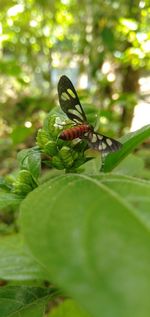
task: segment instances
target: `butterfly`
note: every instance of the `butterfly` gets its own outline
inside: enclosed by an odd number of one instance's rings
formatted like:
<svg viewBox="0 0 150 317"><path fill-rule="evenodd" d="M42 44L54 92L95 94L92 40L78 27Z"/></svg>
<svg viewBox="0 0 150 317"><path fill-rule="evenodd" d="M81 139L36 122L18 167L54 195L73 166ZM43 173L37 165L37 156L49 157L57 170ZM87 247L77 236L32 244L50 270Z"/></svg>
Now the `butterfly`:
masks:
<svg viewBox="0 0 150 317"><path fill-rule="evenodd" d="M83 140L87 140L89 147L102 153L103 156L111 152L114 152L118 150L122 147L122 144L118 141L114 139L104 135L98 133L94 131L94 127L89 124L84 111L81 105L76 91L71 81L67 76L63 75L60 79L58 83L58 90L59 102L61 107L63 111L67 116L68 118L74 122L74 126L65 130L60 133L59 138L65 140L72 140L78 138Z"/></svg>

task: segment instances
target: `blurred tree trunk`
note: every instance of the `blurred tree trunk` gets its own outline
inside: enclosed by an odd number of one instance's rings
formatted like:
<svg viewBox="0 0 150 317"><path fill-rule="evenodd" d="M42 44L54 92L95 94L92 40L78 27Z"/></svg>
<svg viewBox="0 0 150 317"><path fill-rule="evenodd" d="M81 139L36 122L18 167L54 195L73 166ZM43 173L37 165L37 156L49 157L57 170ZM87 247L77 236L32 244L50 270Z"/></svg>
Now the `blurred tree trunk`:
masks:
<svg viewBox="0 0 150 317"><path fill-rule="evenodd" d="M123 71L124 77L123 75L122 89L124 93L129 94L134 94L136 95L139 91L139 82L138 84L139 78L139 68L138 70L134 70L131 65L128 65ZM134 105L133 106L133 102L131 105L128 104L124 106L123 107L121 119L121 123L120 134L125 126L126 127L130 128L131 126L132 121L134 112L134 108L136 104L136 101Z"/></svg>
<svg viewBox="0 0 150 317"><path fill-rule="evenodd" d="M133 69L132 65L131 64L126 67L126 68L122 70L123 78L122 87L123 93L125 93L129 95L137 95L139 91L139 82L138 84L139 79L140 69ZM123 107L123 109L121 118L121 122L120 135L124 127L130 128L131 126L132 121L134 112L134 107L135 107L137 103L135 97L135 102L133 105L133 101ZM141 12L139 9L139 0L131 0L129 1L128 12L128 17L132 19L132 18L139 23L141 19ZM132 42L127 41L125 45L125 49L132 47Z"/></svg>

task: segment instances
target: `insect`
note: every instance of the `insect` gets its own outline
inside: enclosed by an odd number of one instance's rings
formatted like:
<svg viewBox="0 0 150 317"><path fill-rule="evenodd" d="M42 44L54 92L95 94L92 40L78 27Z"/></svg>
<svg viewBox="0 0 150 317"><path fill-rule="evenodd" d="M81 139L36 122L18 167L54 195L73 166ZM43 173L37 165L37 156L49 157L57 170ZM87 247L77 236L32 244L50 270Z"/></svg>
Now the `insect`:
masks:
<svg viewBox="0 0 150 317"><path fill-rule="evenodd" d="M71 81L67 76L63 75L60 79L58 83L58 93L60 105L62 109L70 119L74 122L74 126L65 130L59 134L59 138L65 140L72 140L76 138L79 138L87 141L90 148L100 151L104 155L119 150L122 146L122 144L116 140L107 136L98 133L94 131L94 127L88 123L85 113L81 105L76 91Z"/></svg>

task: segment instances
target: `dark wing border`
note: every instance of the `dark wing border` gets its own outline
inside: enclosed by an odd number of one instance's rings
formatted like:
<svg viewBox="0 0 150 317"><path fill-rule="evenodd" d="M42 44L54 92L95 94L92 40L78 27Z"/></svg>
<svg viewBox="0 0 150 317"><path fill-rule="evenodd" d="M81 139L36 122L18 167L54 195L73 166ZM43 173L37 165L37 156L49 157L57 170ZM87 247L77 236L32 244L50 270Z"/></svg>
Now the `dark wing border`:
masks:
<svg viewBox="0 0 150 317"><path fill-rule="evenodd" d="M64 75L62 75L58 83L58 90L59 102L61 107L64 112L68 117L70 119L76 123L82 124L83 123L87 123L87 119L84 111L81 105L76 91L72 83L68 77Z"/></svg>
<svg viewBox="0 0 150 317"><path fill-rule="evenodd" d="M101 152L103 154L108 154L112 152L115 152L121 149L123 145L118 141L114 139L104 135L94 132L90 131L92 132L88 132L86 138L88 142L90 147Z"/></svg>

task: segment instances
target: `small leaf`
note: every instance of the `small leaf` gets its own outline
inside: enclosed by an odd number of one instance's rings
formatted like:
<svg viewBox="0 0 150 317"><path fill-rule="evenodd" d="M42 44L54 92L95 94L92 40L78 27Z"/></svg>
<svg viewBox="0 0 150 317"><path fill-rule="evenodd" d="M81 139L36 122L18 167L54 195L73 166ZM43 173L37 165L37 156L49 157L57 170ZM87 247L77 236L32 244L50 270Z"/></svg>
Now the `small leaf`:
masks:
<svg viewBox="0 0 150 317"><path fill-rule="evenodd" d="M22 286L5 286L7 287L0 288L0 308L1 316L3 317L7 317L11 316L16 317L24 317L31 316L30 313L34 311L34 316L39 317L43 317L43 313L45 306L46 302L48 298L53 296L53 291L52 289L36 287ZM35 312L37 312L37 315L35 315ZM42 311L41 308L41 304L42 306Z"/></svg>
<svg viewBox="0 0 150 317"><path fill-rule="evenodd" d="M0 189L4 190L5 191L9 192L11 188L10 183L9 185L5 178L0 176Z"/></svg>
<svg viewBox="0 0 150 317"><path fill-rule="evenodd" d="M35 177L37 179L39 177L41 169L41 155L39 150L38 147L35 147L30 149L25 149L19 152L17 157L19 161L21 170L22 169L26 169L29 170L33 177Z"/></svg>
<svg viewBox="0 0 150 317"><path fill-rule="evenodd" d="M18 195L10 193L2 192L0 192L0 209L5 208L11 206L18 206L22 200L22 198Z"/></svg>
<svg viewBox="0 0 150 317"><path fill-rule="evenodd" d="M41 155L39 151L33 151L31 155L29 155L28 159L28 163L29 169L33 177L37 178L36 179L40 176L41 166Z"/></svg>
<svg viewBox="0 0 150 317"><path fill-rule="evenodd" d="M31 304L25 308L18 312L10 316L15 317L44 317L45 313L44 315L45 309L45 304L44 300L42 303L40 300L40 303L36 302L38 303Z"/></svg>
<svg viewBox="0 0 150 317"><path fill-rule="evenodd" d="M46 279L47 275L43 268L35 261L24 242L22 238L19 234L15 234L17 235L4 236L0 238L0 279L7 280L15 280L19 281L34 280L42 280Z"/></svg>

